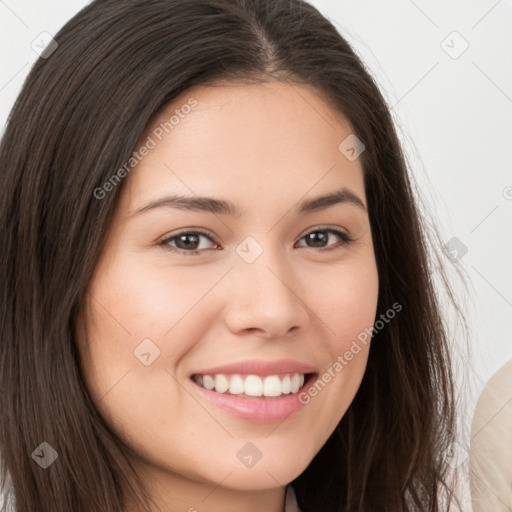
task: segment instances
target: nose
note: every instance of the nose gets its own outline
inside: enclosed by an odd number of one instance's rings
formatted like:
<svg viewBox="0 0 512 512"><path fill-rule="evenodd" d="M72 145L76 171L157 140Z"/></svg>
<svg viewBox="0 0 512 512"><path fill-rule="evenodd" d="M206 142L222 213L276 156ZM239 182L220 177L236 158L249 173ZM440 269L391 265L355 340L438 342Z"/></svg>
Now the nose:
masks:
<svg viewBox="0 0 512 512"><path fill-rule="evenodd" d="M227 310L225 316L225 322L231 331L238 334L248 331L264 338L281 338L305 328L310 317L305 288L294 270L283 256L266 249L261 256L254 262L248 263L242 259L235 261L234 268L228 276L229 286Z"/></svg>

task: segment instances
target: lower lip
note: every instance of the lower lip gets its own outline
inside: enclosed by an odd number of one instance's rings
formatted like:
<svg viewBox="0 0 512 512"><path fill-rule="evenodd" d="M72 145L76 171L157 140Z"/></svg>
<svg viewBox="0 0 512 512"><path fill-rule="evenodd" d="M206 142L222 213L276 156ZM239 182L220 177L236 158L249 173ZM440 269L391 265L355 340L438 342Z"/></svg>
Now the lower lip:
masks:
<svg viewBox="0 0 512 512"><path fill-rule="evenodd" d="M308 387L315 380L315 374L310 374L305 382L304 386L296 393L281 396L273 398L257 397L245 398L235 395L224 394L209 390L192 381L194 385L203 396L211 403L238 418L253 422L264 423L280 422L300 410L303 406L298 397L302 393L307 392Z"/></svg>

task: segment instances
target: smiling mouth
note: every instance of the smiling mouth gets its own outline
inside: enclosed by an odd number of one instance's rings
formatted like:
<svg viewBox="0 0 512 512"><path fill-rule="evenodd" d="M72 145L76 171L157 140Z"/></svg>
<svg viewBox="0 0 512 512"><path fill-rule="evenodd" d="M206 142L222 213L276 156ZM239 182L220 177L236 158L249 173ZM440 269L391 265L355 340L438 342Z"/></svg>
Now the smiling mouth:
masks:
<svg viewBox="0 0 512 512"><path fill-rule="evenodd" d="M228 395L234 395L241 398L265 398L273 399L295 394L301 390L315 377L316 373L299 373L295 372L262 376L251 374L218 374L206 375L194 374L190 378L198 385L210 391L221 394Z"/></svg>

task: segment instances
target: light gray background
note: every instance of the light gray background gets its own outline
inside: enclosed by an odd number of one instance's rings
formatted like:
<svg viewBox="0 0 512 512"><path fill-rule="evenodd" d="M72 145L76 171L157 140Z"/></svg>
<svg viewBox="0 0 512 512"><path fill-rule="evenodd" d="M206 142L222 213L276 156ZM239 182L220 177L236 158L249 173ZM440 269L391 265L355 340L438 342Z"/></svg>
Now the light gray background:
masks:
<svg viewBox="0 0 512 512"><path fill-rule="evenodd" d="M451 1L401 0L397 1L361 0L312 0L313 4L333 21L364 61L381 87L390 106L420 191L439 222L444 243L456 236L467 248L467 254L457 263L465 269L473 287L467 299L459 292L474 331L470 341L473 350L469 378L474 388L473 394L460 383L460 388L467 394L470 411L486 381L512 356L512 211L512 0ZM31 46L44 31L54 35L67 20L89 2L79 0L41 1L31 0L0 0L0 133L3 133L5 121L26 76L37 56ZM453 334L457 344L464 349L465 339L458 339L460 332L455 324Z"/></svg>

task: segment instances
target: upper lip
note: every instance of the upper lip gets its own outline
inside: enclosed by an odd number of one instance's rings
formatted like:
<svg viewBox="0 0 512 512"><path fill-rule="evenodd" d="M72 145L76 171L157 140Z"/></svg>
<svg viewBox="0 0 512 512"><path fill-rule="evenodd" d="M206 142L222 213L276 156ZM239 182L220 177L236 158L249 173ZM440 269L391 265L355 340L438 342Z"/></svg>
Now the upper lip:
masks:
<svg viewBox="0 0 512 512"><path fill-rule="evenodd" d="M290 359L283 359L274 361L256 360L247 360L220 366L195 371L190 375L240 374L251 374L265 376L286 373L314 373L318 370L313 366Z"/></svg>

